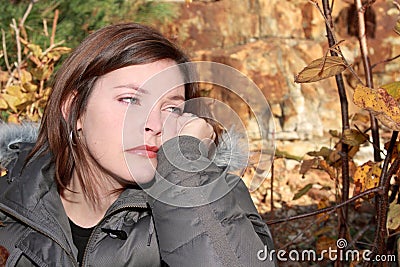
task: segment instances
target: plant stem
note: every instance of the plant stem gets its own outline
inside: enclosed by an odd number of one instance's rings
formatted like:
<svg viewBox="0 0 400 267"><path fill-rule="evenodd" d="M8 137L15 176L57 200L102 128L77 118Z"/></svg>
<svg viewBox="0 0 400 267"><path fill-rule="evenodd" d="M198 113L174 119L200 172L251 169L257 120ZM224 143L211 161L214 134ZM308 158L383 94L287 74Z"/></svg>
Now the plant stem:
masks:
<svg viewBox="0 0 400 267"><path fill-rule="evenodd" d="M354 196L346 201L341 203L334 206L321 209L307 213L290 217L267 221L266 224L271 225L301 219L318 215L318 214L327 213L331 213L353 202L358 199L366 196L372 194L383 194L384 189L381 187L374 187L376 188L369 189L355 196Z"/></svg>
<svg viewBox="0 0 400 267"><path fill-rule="evenodd" d="M367 39L366 35L365 18L365 12L367 7L363 6L362 1L360 0L355 0L355 5L357 10L358 20L358 36L360 47L366 82L367 87L372 88L374 87L373 80L372 70L369 57ZM374 145L374 161L377 162L381 161L379 145L379 131L378 122L376 118L370 113L371 129L372 134L372 138Z"/></svg>
<svg viewBox="0 0 400 267"><path fill-rule="evenodd" d="M385 239L387 235L387 231L386 226L388 206L389 206L388 196L390 184L390 180L392 176L397 170L399 168L400 160L399 156L395 159L388 172L388 167L392 158L393 151L396 146L396 142L398 135L398 131L393 131L392 135L387 152L387 155L384 162L380 179L380 187L382 187L384 191L382 195L376 196L377 208L377 228L374 241L375 245L372 252L381 255L385 254Z"/></svg>
<svg viewBox="0 0 400 267"><path fill-rule="evenodd" d="M342 191L341 202L345 204L349 197L349 188L350 184L349 173L349 158L348 154L349 148L347 144L342 143L341 155L342 167ZM342 134L345 130L350 129L349 121L348 108L348 102L342 75L339 74L335 76L341 105L342 125ZM326 28L328 41L330 48L337 44L336 43L333 35L331 29L333 29L333 24L332 20L331 11L332 6L329 6L329 0L322 0L323 7L324 13L328 23L327 22ZM339 231L338 238L346 238L347 230L348 206L346 205L338 212L339 218ZM330 52L332 56L339 56L335 51L331 50ZM338 260L337 265L343 265Z"/></svg>

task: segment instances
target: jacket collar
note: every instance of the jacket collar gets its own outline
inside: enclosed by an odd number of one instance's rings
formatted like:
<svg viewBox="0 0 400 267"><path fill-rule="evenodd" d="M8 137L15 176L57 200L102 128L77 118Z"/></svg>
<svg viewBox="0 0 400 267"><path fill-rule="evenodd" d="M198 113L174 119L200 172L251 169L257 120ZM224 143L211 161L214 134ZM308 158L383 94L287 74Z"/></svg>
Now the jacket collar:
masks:
<svg viewBox="0 0 400 267"><path fill-rule="evenodd" d="M66 249L72 251L73 247L68 218L63 207L54 178L54 165L49 154L36 157L24 167L26 157L34 144L23 143L19 143L19 156L12 165L7 175L0 178L0 212L4 212L21 221L37 231L49 236ZM107 216L127 208L147 208L147 199L145 194L142 190L131 188L133 189L126 189L113 204L106 213Z"/></svg>

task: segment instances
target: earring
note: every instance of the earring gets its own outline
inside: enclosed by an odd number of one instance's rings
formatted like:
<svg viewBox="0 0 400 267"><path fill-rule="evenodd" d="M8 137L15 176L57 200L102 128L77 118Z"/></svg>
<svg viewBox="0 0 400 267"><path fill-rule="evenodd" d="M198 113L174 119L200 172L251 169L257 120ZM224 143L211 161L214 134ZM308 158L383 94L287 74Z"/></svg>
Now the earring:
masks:
<svg viewBox="0 0 400 267"><path fill-rule="evenodd" d="M69 134L69 139L70 143L72 146L76 146L76 142L74 140L73 130L71 130Z"/></svg>

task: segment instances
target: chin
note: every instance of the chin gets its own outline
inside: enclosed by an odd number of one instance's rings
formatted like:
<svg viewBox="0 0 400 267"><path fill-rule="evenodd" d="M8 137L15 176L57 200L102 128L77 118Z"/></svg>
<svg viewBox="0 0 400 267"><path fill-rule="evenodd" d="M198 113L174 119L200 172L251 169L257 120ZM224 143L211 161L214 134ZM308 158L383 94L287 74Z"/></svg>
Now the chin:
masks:
<svg viewBox="0 0 400 267"><path fill-rule="evenodd" d="M133 172L131 176L134 182L140 185L141 184L145 184L150 183L154 178L155 174L154 170L153 172L136 174L136 176Z"/></svg>
<svg viewBox="0 0 400 267"><path fill-rule="evenodd" d="M157 164L157 159L151 159L127 154L125 158L129 171L130 175L130 179L139 184L143 184L151 182L155 176Z"/></svg>

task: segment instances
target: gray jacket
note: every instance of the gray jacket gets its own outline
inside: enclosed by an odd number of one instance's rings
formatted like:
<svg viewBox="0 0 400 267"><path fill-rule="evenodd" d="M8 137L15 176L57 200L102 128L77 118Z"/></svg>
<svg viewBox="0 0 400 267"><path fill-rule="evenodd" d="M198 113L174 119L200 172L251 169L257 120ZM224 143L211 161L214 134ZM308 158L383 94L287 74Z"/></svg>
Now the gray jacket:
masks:
<svg viewBox="0 0 400 267"><path fill-rule="evenodd" d="M266 245L270 251L273 245L269 230L255 209L247 189L244 184L238 177L228 173L213 163L199 173L189 173L173 166L167 160L163 160L166 156L174 158L178 153L172 142L168 141L159 152L159 162L158 173L174 184L197 185L205 184L222 175L228 185L235 181L236 186L228 193L213 202L196 207L177 207L151 197L139 188L127 188L109 209L104 217L94 230L88 242L82 265L87 266L233 266L274 266L273 262L258 260L257 252L264 250ZM77 250L73 243L69 222L61 202L54 179L54 165L50 155L39 156L24 167L25 159L32 147L35 137L25 134L33 129L28 125L17 128L0 123L0 166L7 167L8 171L6 176L0 178L0 263L7 258L5 266L77 266ZM201 156L197 139L190 137L179 138L181 150L185 157L196 158Z"/></svg>

